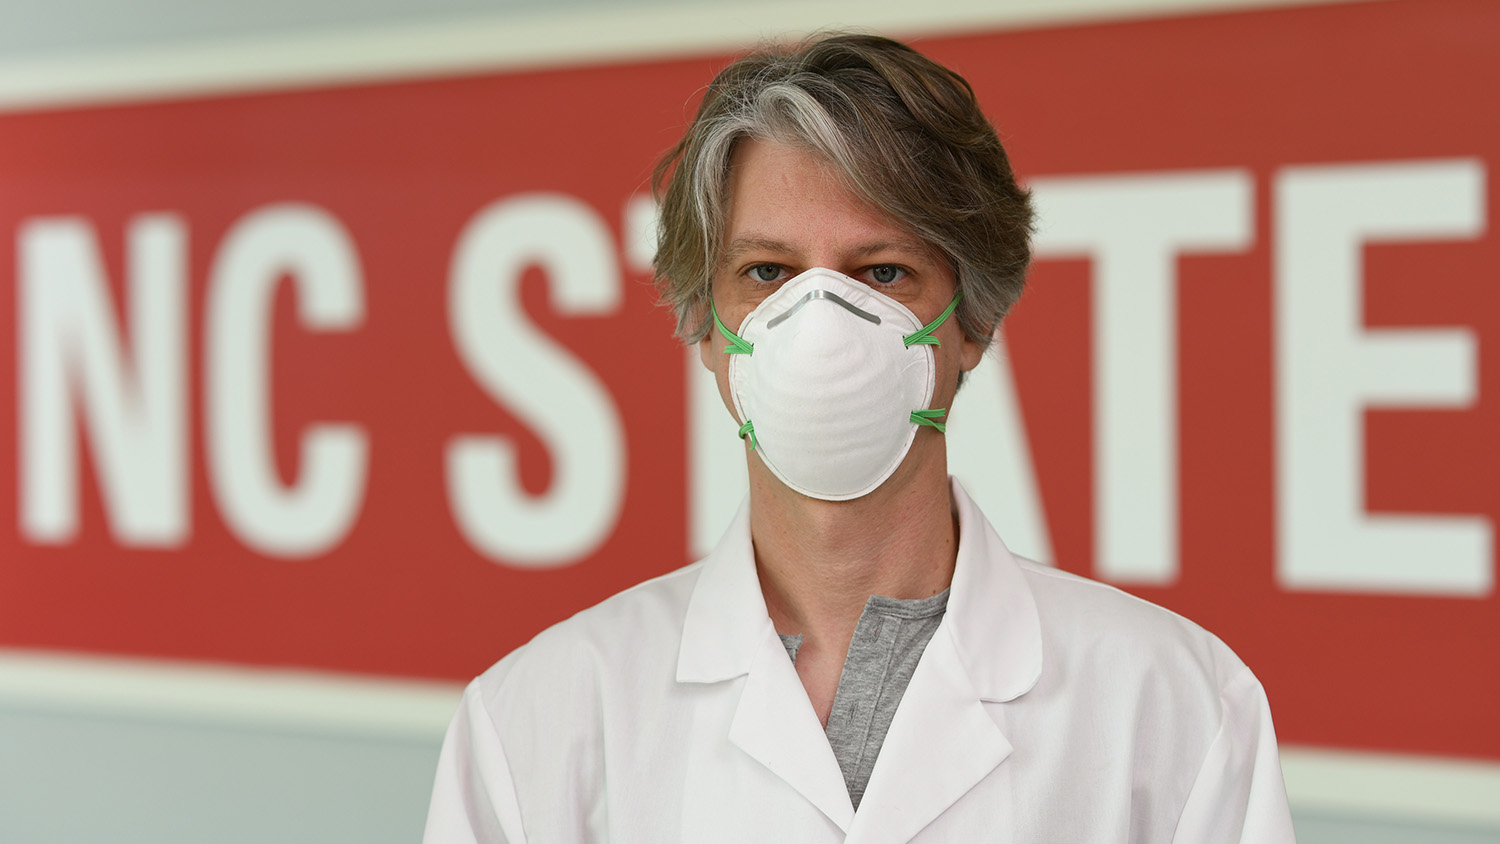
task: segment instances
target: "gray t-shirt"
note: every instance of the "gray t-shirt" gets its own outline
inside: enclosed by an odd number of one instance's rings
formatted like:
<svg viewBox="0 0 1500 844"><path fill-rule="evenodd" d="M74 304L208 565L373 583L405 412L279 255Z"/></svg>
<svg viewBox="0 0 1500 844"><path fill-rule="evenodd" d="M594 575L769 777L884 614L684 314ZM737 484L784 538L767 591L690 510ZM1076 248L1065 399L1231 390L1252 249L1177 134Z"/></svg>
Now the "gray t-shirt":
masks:
<svg viewBox="0 0 1500 844"><path fill-rule="evenodd" d="M882 596L870 596L859 619L848 651L825 731L844 777L853 806L858 807L891 722L923 652L943 618L949 594L947 590L925 599L900 600ZM803 639L800 634L779 634L794 664Z"/></svg>

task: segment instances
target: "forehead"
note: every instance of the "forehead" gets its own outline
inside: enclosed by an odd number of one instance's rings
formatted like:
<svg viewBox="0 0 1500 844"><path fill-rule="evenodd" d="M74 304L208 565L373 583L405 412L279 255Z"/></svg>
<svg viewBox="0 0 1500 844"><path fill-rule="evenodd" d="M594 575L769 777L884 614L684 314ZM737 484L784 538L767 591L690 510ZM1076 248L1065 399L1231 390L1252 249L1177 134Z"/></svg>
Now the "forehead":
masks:
<svg viewBox="0 0 1500 844"><path fill-rule="evenodd" d="M837 169L823 158L798 146L746 138L737 144L731 159L725 241L732 250L736 241L773 240L811 251L856 250L874 243L899 244L921 252L931 251L926 245L845 185Z"/></svg>

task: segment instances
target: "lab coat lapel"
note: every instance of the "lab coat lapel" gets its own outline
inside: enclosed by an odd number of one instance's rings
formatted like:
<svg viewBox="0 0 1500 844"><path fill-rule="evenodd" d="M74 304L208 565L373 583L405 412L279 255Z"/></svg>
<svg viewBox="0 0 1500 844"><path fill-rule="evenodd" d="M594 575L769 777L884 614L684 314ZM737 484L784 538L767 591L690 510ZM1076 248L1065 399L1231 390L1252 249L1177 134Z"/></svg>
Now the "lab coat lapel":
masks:
<svg viewBox="0 0 1500 844"><path fill-rule="evenodd" d="M744 675L749 672L770 622L756 572L749 523L749 504L746 500L716 547L703 561L685 616L676 677L680 683L716 683Z"/></svg>
<svg viewBox="0 0 1500 844"><path fill-rule="evenodd" d="M1001 714L986 707L1014 699L1030 690L1040 677L1042 666L1041 627L1034 600L1021 568L961 486L954 480L952 494L960 525L959 545L948 606L943 622L926 648L889 729L849 835L849 844L893 844L910 840L1004 762L1013 746L1001 729ZM1004 818L1008 806L994 805L985 809ZM992 831L1002 839L1009 822L1004 820Z"/></svg>
<svg viewBox="0 0 1500 844"><path fill-rule="evenodd" d="M746 502L714 551L705 559L686 614L677 672L677 682L715 684L744 676L744 684L728 732L727 741L769 770L846 832L854 812L835 757L805 691L767 613L755 568Z"/></svg>
<svg viewBox="0 0 1500 844"><path fill-rule="evenodd" d="M1036 604L1022 567L1006 548L991 525L955 479L950 487L960 523L960 541L944 625L952 634L952 642L980 700L1002 703L1016 698L1032 689L1041 676L1043 660L1041 624Z"/></svg>
<svg viewBox="0 0 1500 844"><path fill-rule="evenodd" d="M1012 752L1012 746L983 705L946 630L941 627L927 646L888 731L848 837L849 844L891 844L908 841L988 775Z"/></svg>
<svg viewBox="0 0 1500 844"><path fill-rule="evenodd" d="M729 740L797 791L844 831L848 831L854 812L841 771L821 725L791 662L773 629L768 626L761 656L747 678L729 733Z"/></svg>
<svg viewBox="0 0 1500 844"><path fill-rule="evenodd" d="M685 619L676 680L685 683L717 683L744 676L745 680L729 729L728 741L799 793L858 844L905 843L1003 763L1013 748L986 705L1011 700L1029 691L1040 677L1042 661L1040 622L1024 573L956 480L951 489L960 525L959 549L946 616L923 655L891 725L857 815L853 810L838 765L804 690L768 617L755 569L747 503L702 568Z"/></svg>

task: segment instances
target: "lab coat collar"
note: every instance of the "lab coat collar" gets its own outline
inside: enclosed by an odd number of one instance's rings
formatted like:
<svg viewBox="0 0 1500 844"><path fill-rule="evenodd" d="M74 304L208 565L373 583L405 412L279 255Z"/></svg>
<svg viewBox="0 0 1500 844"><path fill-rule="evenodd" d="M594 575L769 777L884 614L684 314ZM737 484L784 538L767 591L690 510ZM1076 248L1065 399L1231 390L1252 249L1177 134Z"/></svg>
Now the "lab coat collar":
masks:
<svg viewBox="0 0 1500 844"><path fill-rule="evenodd" d="M1035 601L1022 569L988 521L957 480L950 478L952 497L960 523L959 547L945 620L969 677L981 699L992 703L1012 700L1031 690L1041 676L1043 658L1041 625Z"/></svg>
<svg viewBox="0 0 1500 844"><path fill-rule="evenodd" d="M1020 568L956 480L950 487L960 526L959 546L946 616L926 648L889 729L859 812L854 812L835 756L768 616L755 567L747 502L703 565L687 609L676 679L686 683L713 683L745 676L727 739L798 792L843 831L851 843L890 844L907 841L1008 758L1013 747L982 701L1008 701L1028 691L1039 677L1042 659L1040 628L1033 598Z"/></svg>
<svg viewBox="0 0 1500 844"><path fill-rule="evenodd" d="M774 633L756 571L750 531L750 505L747 497L717 545L704 560L687 609L678 660L677 681L687 683L714 683L747 674L754 663L758 648L768 631Z"/></svg>
<svg viewBox="0 0 1500 844"><path fill-rule="evenodd" d="M1040 677L1043 659L1040 622L1034 600L1022 570L980 510L956 479L950 479L952 498L960 526L959 547L944 624L952 638L958 658L981 701L1010 701L1030 690ZM677 671L678 682L713 683L748 674L769 635L775 639L755 567L747 499L715 549L705 559L686 613Z"/></svg>
<svg viewBox="0 0 1500 844"><path fill-rule="evenodd" d="M728 740L786 782L847 833L855 813L836 759L792 663L769 618L755 566L749 524L749 503L745 502L716 548L704 561L688 607L678 661L677 682L712 683L746 676L729 731Z"/></svg>

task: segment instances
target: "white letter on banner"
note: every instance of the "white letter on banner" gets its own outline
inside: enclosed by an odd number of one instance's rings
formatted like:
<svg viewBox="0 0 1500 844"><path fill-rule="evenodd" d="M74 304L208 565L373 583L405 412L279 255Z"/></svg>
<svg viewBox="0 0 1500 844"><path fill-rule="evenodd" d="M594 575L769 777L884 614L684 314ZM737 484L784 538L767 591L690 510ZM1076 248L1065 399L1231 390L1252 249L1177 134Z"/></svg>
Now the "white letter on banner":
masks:
<svg viewBox="0 0 1500 844"><path fill-rule="evenodd" d="M1056 562L1035 475L1024 419L1021 413L1005 339L1001 334L956 395L946 434L950 469L991 520L1010 551L1018 555L1049 564Z"/></svg>
<svg viewBox="0 0 1500 844"><path fill-rule="evenodd" d="M214 260L207 297L205 325L205 438L211 486L228 525L249 546L267 555L291 558L310 557L330 550L344 538L357 516L364 497L369 442L361 427L348 423L320 423L309 427L300 440L300 477L289 489L283 486L276 470L271 425L269 372L272 305L278 280L287 274L296 288L300 322L313 331L350 331L363 321L364 307L361 270L356 249L339 221L324 211L307 205L284 204L261 208L240 219L227 234Z"/></svg>
<svg viewBox="0 0 1500 844"><path fill-rule="evenodd" d="M687 405L689 495L689 520L688 549L690 556L696 559L707 555L717 544L748 494L748 471L744 444L737 434L737 425L725 405L714 373L705 368L696 344L685 348L683 360Z"/></svg>
<svg viewBox="0 0 1500 844"><path fill-rule="evenodd" d="M445 450L449 505L467 542L494 561L522 568L561 567L577 562L600 547L613 531L624 500L625 456L622 421L607 389L590 369L527 321L519 298L522 273L531 265L544 269L553 307L563 316L603 316L617 311L623 296L613 237L596 212L578 200L558 194L531 194L497 202L476 213L459 238L450 272L448 310L450 331L461 360L488 394L531 428L547 447L554 463L549 492L534 498L520 486L515 445L501 436L472 434L453 436Z"/></svg>
<svg viewBox="0 0 1500 844"><path fill-rule="evenodd" d="M1179 548L1176 259L1180 253L1245 250L1252 238L1252 179L1246 171L1234 170L1145 175L1036 179L1032 184L1039 214L1039 231L1035 242L1038 258L1089 257L1094 263L1093 373L1095 429L1095 566L1103 577L1117 582L1165 585L1177 580Z"/></svg>
<svg viewBox="0 0 1500 844"><path fill-rule="evenodd" d="M1493 532L1488 520L1475 516L1368 515L1364 510L1364 409L1468 407L1476 400L1476 342L1471 332L1463 329L1365 329L1362 324L1362 247L1363 243L1478 238L1485 226L1485 172L1479 160L1459 160L1301 167L1283 169L1276 179L1276 320L1278 580L1286 588L1362 592L1400 592L1478 596L1489 593L1493 583Z"/></svg>
<svg viewBox="0 0 1500 844"><path fill-rule="evenodd" d="M186 228L179 216L152 213L135 218L128 229L128 311L131 363L117 327L103 265L93 230L86 220L75 217L41 218L26 223L18 231L19 344L20 528L27 541L60 545L75 539L79 526L77 431L74 402L80 403L112 534L124 545L169 547L183 544L190 532L185 394L186 374L184 308Z"/></svg>
<svg viewBox="0 0 1500 844"><path fill-rule="evenodd" d="M704 367L696 343L684 348L684 365L687 417L687 552L692 559L701 558L713 549L748 493L748 475L743 443L736 433L737 427L724 405L714 375ZM650 195L638 195L628 200L624 211L625 253L632 271L650 272L656 247L658 208Z"/></svg>

